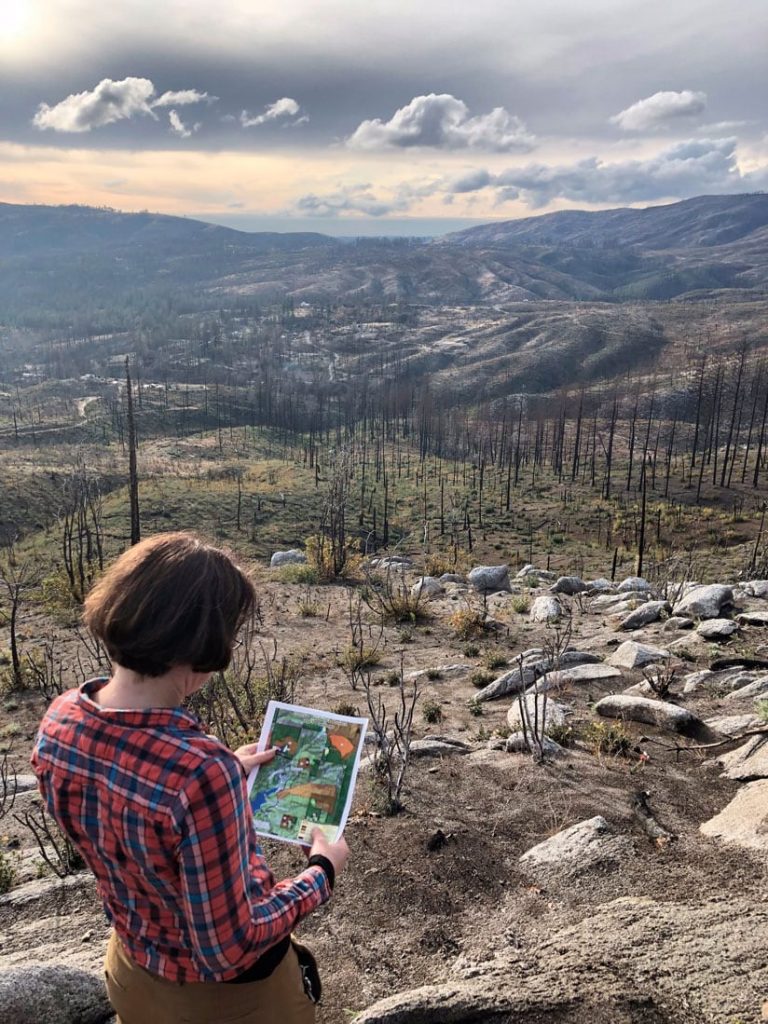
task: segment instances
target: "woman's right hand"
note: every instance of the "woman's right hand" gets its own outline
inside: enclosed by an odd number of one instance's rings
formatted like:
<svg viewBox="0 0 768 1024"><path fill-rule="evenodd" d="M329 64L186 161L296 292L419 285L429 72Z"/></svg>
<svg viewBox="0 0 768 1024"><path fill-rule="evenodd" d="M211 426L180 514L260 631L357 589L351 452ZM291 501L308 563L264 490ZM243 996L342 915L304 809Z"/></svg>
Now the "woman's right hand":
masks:
<svg viewBox="0 0 768 1024"><path fill-rule="evenodd" d="M329 842L320 828L314 828L311 834L312 844L308 856L320 855L326 857L333 866L337 877L347 864L349 853L348 845L343 837L333 843Z"/></svg>

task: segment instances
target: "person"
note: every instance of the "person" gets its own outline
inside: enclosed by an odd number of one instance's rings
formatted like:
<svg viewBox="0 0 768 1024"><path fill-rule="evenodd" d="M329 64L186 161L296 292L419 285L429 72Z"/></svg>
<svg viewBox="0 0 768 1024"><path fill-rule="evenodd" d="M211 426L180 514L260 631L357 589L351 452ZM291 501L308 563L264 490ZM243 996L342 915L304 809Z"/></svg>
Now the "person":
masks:
<svg viewBox="0 0 768 1024"><path fill-rule="evenodd" d="M31 760L48 810L91 868L112 930L105 965L107 991L120 1024L228 1024L311 1024L318 981L311 954L291 939L294 926L327 900L349 853L344 839L331 844L315 829L306 868L294 878L276 882L256 839L246 787L246 772L275 753L257 753L255 743L232 751L209 734L182 704L216 672L228 666L238 630L254 612L256 599L252 583L228 554L187 533L164 533L143 541L126 551L93 587L85 602L84 623L104 645L113 664L110 677L94 679L55 698L41 724Z"/></svg>

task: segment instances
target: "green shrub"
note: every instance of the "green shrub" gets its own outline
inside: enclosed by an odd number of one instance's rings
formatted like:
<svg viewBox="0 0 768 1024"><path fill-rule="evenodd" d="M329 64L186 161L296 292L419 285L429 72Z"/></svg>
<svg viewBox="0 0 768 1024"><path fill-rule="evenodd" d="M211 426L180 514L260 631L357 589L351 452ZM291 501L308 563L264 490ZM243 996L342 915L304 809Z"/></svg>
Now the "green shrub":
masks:
<svg viewBox="0 0 768 1024"><path fill-rule="evenodd" d="M16 880L17 874L16 869L9 855L0 849L0 894L4 894L10 891Z"/></svg>
<svg viewBox="0 0 768 1024"><path fill-rule="evenodd" d="M298 584L313 585L319 583L319 574L317 568L309 564L295 564L287 564L279 568L276 577L280 582L290 584Z"/></svg>
<svg viewBox="0 0 768 1024"><path fill-rule="evenodd" d="M480 652L479 647L475 644L467 644L463 649L463 655L468 658L474 658L478 656Z"/></svg>
<svg viewBox="0 0 768 1024"><path fill-rule="evenodd" d="M484 709L482 703L477 701L471 700L473 701L469 701L468 706L469 713L474 717L481 717L484 713Z"/></svg>
<svg viewBox="0 0 768 1024"><path fill-rule="evenodd" d="M434 681L442 679L442 674L439 669L434 668L426 669L426 678L430 681Z"/></svg>
<svg viewBox="0 0 768 1024"><path fill-rule="evenodd" d="M604 754L619 756L626 756L634 745L631 734L623 723L614 723L593 721L589 723L583 737L595 755Z"/></svg>
<svg viewBox="0 0 768 1024"><path fill-rule="evenodd" d="M506 667L508 664L508 660L505 654L498 652L488 652L482 661L487 669L492 670Z"/></svg>
<svg viewBox="0 0 768 1024"><path fill-rule="evenodd" d="M467 641L484 634L486 628L485 617L481 612L468 607L457 611L450 617L450 624L457 638L463 641Z"/></svg>
<svg viewBox="0 0 768 1024"><path fill-rule="evenodd" d="M435 701L426 701L423 706L422 711L426 722L430 724L435 724L441 722L443 717L442 709L439 703Z"/></svg>
<svg viewBox="0 0 768 1024"><path fill-rule="evenodd" d="M476 688L480 689L486 686L496 678L495 674L483 670L479 670L470 675L470 681Z"/></svg>
<svg viewBox="0 0 768 1024"><path fill-rule="evenodd" d="M358 708L347 702L341 702L331 709L332 713L348 717L356 717L358 714Z"/></svg>
<svg viewBox="0 0 768 1024"><path fill-rule="evenodd" d="M530 610L531 601L528 595L521 594L513 596L513 597L510 603L512 608L516 613L525 614Z"/></svg>

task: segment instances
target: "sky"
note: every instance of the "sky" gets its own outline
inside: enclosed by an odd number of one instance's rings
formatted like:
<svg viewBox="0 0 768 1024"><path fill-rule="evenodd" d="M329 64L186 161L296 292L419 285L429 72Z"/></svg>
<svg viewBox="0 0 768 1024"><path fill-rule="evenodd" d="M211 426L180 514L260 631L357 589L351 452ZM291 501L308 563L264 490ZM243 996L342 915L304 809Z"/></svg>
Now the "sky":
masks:
<svg viewBox="0 0 768 1024"><path fill-rule="evenodd" d="M768 190L768 2L761 0L475 0L218 0L119 0L0 0L0 201L15 203L72 203L191 216L245 230L320 231L336 235L434 235L475 224L563 210L656 205L699 195Z"/></svg>

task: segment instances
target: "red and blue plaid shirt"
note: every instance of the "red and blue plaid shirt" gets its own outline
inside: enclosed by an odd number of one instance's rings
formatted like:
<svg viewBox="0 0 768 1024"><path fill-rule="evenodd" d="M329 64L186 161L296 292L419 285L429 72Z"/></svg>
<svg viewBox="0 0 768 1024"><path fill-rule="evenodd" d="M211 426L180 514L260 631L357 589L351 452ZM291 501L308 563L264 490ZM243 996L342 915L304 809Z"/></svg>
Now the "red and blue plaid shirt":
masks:
<svg viewBox="0 0 768 1024"><path fill-rule="evenodd" d="M181 709L120 710L100 707L91 697L107 680L98 679L60 695L51 705L40 726L32 760L49 811L82 854L95 877L107 914L133 961L155 974L177 982L226 981L247 970L259 956L287 936L296 923L331 897L327 877L321 866L309 867L295 878L276 883L255 837L243 769L230 750L206 734L196 717Z"/></svg>

